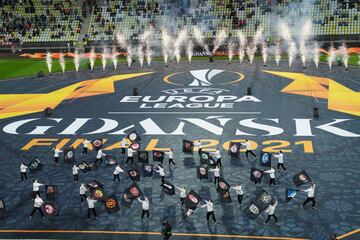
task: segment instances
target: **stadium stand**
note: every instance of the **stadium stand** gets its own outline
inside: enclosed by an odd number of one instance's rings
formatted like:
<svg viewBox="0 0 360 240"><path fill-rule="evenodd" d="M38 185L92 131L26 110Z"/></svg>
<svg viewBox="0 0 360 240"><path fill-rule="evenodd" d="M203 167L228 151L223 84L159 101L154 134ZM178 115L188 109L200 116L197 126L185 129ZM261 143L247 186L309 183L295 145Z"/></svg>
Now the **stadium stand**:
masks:
<svg viewBox="0 0 360 240"><path fill-rule="evenodd" d="M261 25L264 29L267 36L271 34L270 24L274 15L279 17L294 16L293 21L290 25L294 34L298 33L303 22L296 20L295 16L301 16L301 20L307 17L313 19L313 30L312 34L317 36L338 35L355 35L360 33L360 21L358 21L360 13L360 1L355 0L345 1L329 0L331 1L319 0L311 1L311 4L304 4L305 1L261 1L245 0L241 1L225 0L203 0L193 1L192 10L185 12L180 8L169 1L160 1L156 4L152 1L107 1L109 5L96 8L93 12L92 16L90 29L88 33L88 40L93 41L97 41L101 40L105 41L114 39L114 32L121 31L128 37L136 40L138 36L148 25L152 25L158 30L162 27L169 27L176 31L184 27L199 26L207 39L213 37L220 28L224 28L231 29L230 34L234 36L237 30L241 29L245 35L249 37L254 35L258 26ZM140 20L138 16L142 17Z"/></svg>
<svg viewBox="0 0 360 240"><path fill-rule="evenodd" d="M120 30L127 37L136 40L141 33L149 26L154 26L158 38L161 27L166 27L175 32L185 27L198 26L203 32L206 38L212 38L220 28L228 28L230 35L234 36L239 29L248 37L253 36L260 25L264 28L266 37L272 34L271 24L275 18L293 16L290 26L294 34L299 32L303 19L308 17L313 19L313 26L312 33L316 36L338 36L342 35L353 36L360 34L360 0L312 0L308 1L290 0L268 0L264 1L254 0L198 0L190 1L191 6L186 10L181 6L180 1L168 0L116 0L94 1L87 17L86 6L89 2L69 0L64 1L56 0L0 0L0 41L2 45L17 42L25 43L38 42L74 42L81 40L86 44L99 41L113 41L116 33ZM90 18L84 34L80 36L82 24L86 18ZM296 16L302 16L299 20Z"/></svg>
<svg viewBox="0 0 360 240"><path fill-rule="evenodd" d="M82 22L84 17L84 11L82 11L81 5L71 0L62 1L42 0L23 0L21 1L0 1L1 10L0 29L1 36L0 41L7 42L73 42L78 40Z"/></svg>

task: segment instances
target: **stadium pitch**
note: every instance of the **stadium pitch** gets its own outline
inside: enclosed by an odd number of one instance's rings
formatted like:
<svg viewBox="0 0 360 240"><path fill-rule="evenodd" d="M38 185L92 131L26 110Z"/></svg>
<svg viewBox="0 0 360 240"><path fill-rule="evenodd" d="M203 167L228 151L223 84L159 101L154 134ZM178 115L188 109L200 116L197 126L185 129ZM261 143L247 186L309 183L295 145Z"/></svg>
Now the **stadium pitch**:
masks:
<svg viewBox="0 0 360 240"><path fill-rule="evenodd" d="M2 157L0 198L5 202L7 216L0 220L0 238L130 239L160 239L161 222L167 220L173 224L173 239L226 239L230 238L259 239L329 239L333 234L342 235L351 232L355 234L343 239L355 239L360 220L359 161L360 114L359 69L351 66L349 71L335 65L331 71L321 63L318 70L313 66L303 69L299 63L288 69L285 62L276 68L272 62L266 67L257 62L252 65L216 61L212 63L204 61L195 61L190 64L184 62L167 67L155 61L150 67L141 68L135 65L130 70L122 63L118 69L72 72L48 75L42 78L33 77L0 81L0 153ZM178 194L171 196L164 193L160 187L160 178L156 173L151 177L141 176L138 187L150 200L150 220L141 220L141 205L135 200L129 208L119 204L121 210L109 215L101 201L96 204L99 219L86 220L87 207L81 205L79 197L79 185L74 184L71 171L72 165L61 161L60 167L54 164L52 148L56 146L63 149L74 147L76 164L86 161L93 164L96 151L91 151L87 156L81 155L81 143L84 138L92 140L104 137L104 153L115 156L123 167L126 156L120 155L120 140L134 130L141 135L140 149L148 151L152 163L151 151L174 149L175 168L169 169L165 158L166 179L173 184L194 190L204 199L213 199L217 225L206 224L206 210L198 207L188 219L183 219ZM218 147L222 155L222 176L229 184L242 184L244 191L244 199L241 208L236 208L236 192L230 191L232 200L229 204L222 201L214 185L212 172L207 180L198 180L196 169L200 164L197 152L185 155L182 151L182 143L184 139L192 141L200 140L204 151L213 151ZM31 181L34 177L44 184L57 185L59 192L54 201L59 210L59 216L47 217L43 221L37 214L32 220L28 219L33 205ZM250 168L254 167L265 170L259 164L261 151L274 153L283 150L288 173L276 169L276 158L271 159L276 172L276 186L268 187L268 175L264 176L260 185L250 181ZM120 183L112 183L113 166L103 166L96 170L79 174L80 182L87 183L94 179L104 184L105 194L115 193L119 202L125 190L132 182L126 172L120 175ZM264 190L279 201L276 211L280 225L271 222L264 225L266 214L262 213L255 219L248 218L245 212L251 201L260 190ZM309 207L301 208L307 194L300 192L290 201L285 200L285 189L304 189L307 185L296 187L292 178L302 170L306 171L317 187L315 195L317 201L315 211ZM228 154L230 142L239 143L249 139L257 157L247 160L242 149L238 158L231 158ZM20 183L19 168L21 162L28 162L37 157L43 165L41 170L30 173L28 182ZM53 114L45 119L43 111L47 107L53 108ZM314 117L314 108L318 109L318 118ZM45 189L41 188L40 192L45 200Z"/></svg>

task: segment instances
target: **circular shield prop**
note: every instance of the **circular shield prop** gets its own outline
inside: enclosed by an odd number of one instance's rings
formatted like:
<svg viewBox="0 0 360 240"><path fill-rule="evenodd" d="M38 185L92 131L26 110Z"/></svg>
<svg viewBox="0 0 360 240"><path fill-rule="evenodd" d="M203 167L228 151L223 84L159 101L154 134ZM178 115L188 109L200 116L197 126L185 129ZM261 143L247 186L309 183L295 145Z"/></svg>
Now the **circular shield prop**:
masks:
<svg viewBox="0 0 360 240"><path fill-rule="evenodd" d="M96 147L100 147L102 143L102 141L100 140L95 140L94 142L93 140L93 145Z"/></svg>
<svg viewBox="0 0 360 240"><path fill-rule="evenodd" d="M110 165L112 165L116 164L116 160L112 158L110 159L109 159L107 163Z"/></svg>
<svg viewBox="0 0 360 240"><path fill-rule="evenodd" d="M140 146L140 144L136 143L135 143L131 145L131 148L136 151L139 150Z"/></svg>
<svg viewBox="0 0 360 240"><path fill-rule="evenodd" d="M270 203L272 198L271 195L270 195L266 193L262 193L260 196L261 201L265 203Z"/></svg>
<svg viewBox="0 0 360 240"><path fill-rule="evenodd" d="M236 153L238 150L238 148L235 143L230 149L230 150L232 153Z"/></svg>
<svg viewBox="0 0 360 240"><path fill-rule="evenodd" d="M201 153L201 158L207 160L208 159L208 155L204 153L202 155Z"/></svg>
<svg viewBox="0 0 360 240"><path fill-rule="evenodd" d="M137 176L137 172L135 171L130 171L129 173L132 177L136 177Z"/></svg>
<svg viewBox="0 0 360 240"><path fill-rule="evenodd" d="M154 156L157 157L161 157L162 155L162 153L160 152L154 152Z"/></svg>
<svg viewBox="0 0 360 240"><path fill-rule="evenodd" d="M140 193L139 194L139 190L135 187L131 187L130 189L130 193L133 195L131 196L138 197Z"/></svg>
<svg viewBox="0 0 360 240"><path fill-rule="evenodd" d="M46 214L50 215L54 214L56 210L53 205L47 203L47 204L44 205L44 209L46 213Z"/></svg>
<svg viewBox="0 0 360 240"><path fill-rule="evenodd" d="M29 168L33 170L37 168L39 165L40 164L36 161L35 161L31 162L31 164L29 166Z"/></svg>
<svg viewBox="0 0 360 240"><path fill-rule="evenodd" d="M104 195L102 190L100 189L96 189L93 193L93 197L98 200L99 199L103 197Z"/></svg>
<svg viewBox="0 0 360 240"><path fill-rule="evenodd" d="M206 175L206 169L204 167L200 167L199 170L200 174L202 175Z"/></svg>
<svg viewBox="0 0 360 240"><path fill-rule="evenodd" d="M264 153L262 157L262 161L264 164L268 162L269 161L269 157L268 153Z"/></svg>
<svg viewBox="0 0 360 240"><path fill-rule="evenodd" d="M132 133L129 135L129 139L132 141L135 141L137 138L137 134L136 133Z"/></svg>
<svg viewBox="0 0 360 240"><path fill-rule="evenodd" d="M68 159L72 158L74 155L73 151L68 151L66 155Z"/></svg>
<svg viewBox="0 0 360 240"><path fill-rule="evenodd" d="M48 186L47 189L47 193L55 193L55 188L52 186Z"/></svg>
<svg viewBox="0 0 360 240"><path fill-rule="evenodd" d="M111 198L110 198L105 202L107 203L105 203L107 208L111 209L115 207L116 206L116 202L115 199Z"/></svg>

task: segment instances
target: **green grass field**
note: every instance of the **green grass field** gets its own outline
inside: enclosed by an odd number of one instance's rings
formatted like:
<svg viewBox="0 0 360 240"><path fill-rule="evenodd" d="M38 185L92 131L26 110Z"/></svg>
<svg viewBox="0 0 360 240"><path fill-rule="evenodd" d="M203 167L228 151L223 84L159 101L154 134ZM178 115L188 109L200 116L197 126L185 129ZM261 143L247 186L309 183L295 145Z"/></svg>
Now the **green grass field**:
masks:
<svg viewBox="0 0 360 240"><path fill-rule="evenodd" d="M48 73L48 69L46 64L45 59L29 59L23 58L25 59L0 59L0 80L7 79L36 75L39 71L43 71L44 73ZM75 70L75 65L74 67L73 59L66 59L66 71L71 71ZM62 71L58 60L53 60L52 68L52 72L60 72ZM86 61L82 61L79 68L86 68L88 63ZM95 62L95 66L101 66L101 62L102 61L98 60Z"/></svg>
<svg viewBox="0 0 360 240"><path fill-rule="evenodd" d="M30 59L24 58L22 59L0 59L0 80L17 78L22 77L31 76L35 76L39 71L43 71L44 73L48 73L47 65L46 64L45 59ZM349 60L349 65L358 65L359 58L357 54L351 54ZM72 59L66 59L66 71L74 71L75 67ZM54 59L52 67L52 72L62 72L61 68L59 64L59 61ZM87 68L88 61L81 61L80 69ZM95 62L95 67L102 66L101 60L97 59ZM207 60L207 57L193 57L193 60ZM326 54L320 57L320 61L326 62L327 58ZM225 60L228 58L225 56L221 57L214 57L215 60ZM119 58L118 61L119 63L123 63L127 60L124 58ZM154 61L162 61L162 58L154 58ZM256 59L261 60L261 56L257 56ZM238 61L237 57L234 57L233 61ZM183 57L182 61L187 61L187 59ZM284 57L282 60L286 59ZM111 61L108 62L111 64Z"/></svg>

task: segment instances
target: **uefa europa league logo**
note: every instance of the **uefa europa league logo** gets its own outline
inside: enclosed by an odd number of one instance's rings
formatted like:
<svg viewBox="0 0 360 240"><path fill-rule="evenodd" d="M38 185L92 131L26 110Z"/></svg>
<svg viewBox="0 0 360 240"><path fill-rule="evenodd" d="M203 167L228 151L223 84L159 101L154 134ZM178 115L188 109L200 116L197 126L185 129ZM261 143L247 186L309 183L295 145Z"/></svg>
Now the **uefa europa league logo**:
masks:
<svg viewBox="0 0 360 240"><path fill-rule="evenodd" d="M187 86L198 87L200 86L205 87L211 86L213 85L210 81L213 77L220 73L224 71L225 70L212 69L214 70L206 69L201 69L203 70L198 70L190 71L190 72L195 79L194 79L192 83Z"/></svg>
<svg viewBox="0 0 360 240"><path fill-rule="evenodd" d="M164 81L171 84L183 86L188 86L184 88L180 88L163 90L161 91L171 95L188 94L200 94L217 95L223 92L227 92L230 90L216 88L212 87L215 85L211 81L215 76L221 73L225 72L225 70L213 69L202 69L198 70L193 70L189 72L194 78L191 83L187 85L183 83L177 83L173 81L174 79L169 78L182 73L177 73L169 75L164 77ZM229 84L241 81L243 78L243 74L232 72L240 76L240 78L235 80L231 80L230 82L222 83L221 85Z"/></svg>

